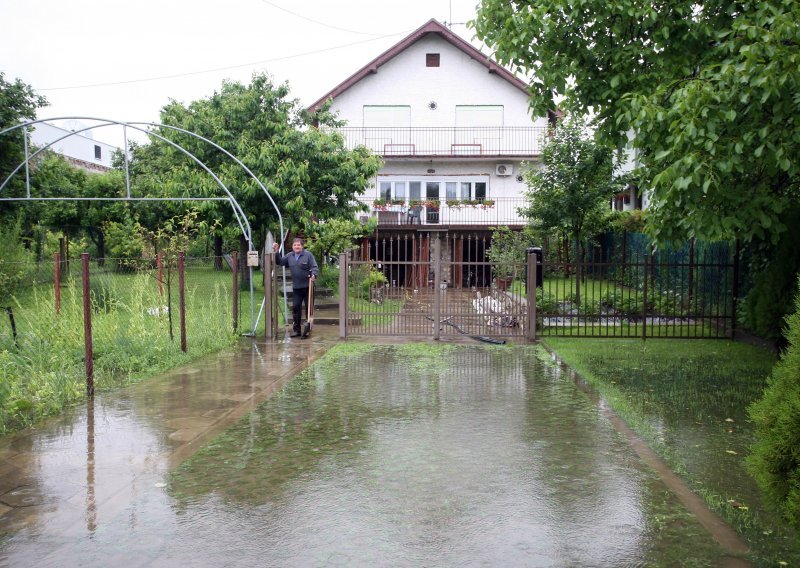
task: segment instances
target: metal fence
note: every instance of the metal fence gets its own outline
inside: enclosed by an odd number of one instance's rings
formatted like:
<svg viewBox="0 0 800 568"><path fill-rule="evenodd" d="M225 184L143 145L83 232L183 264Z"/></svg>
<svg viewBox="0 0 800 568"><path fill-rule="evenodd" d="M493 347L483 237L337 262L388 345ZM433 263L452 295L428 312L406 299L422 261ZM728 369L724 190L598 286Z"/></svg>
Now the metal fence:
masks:
<svg viewBox="0 0 800 568"><path fill-rule="evenodd" d="M383 156L457 156L462 157L477 156L533 156L540 153L545 141L546 128L540 127L431 127L427 128L389 127L343 127L335 130L344 137L348 149L364 146Z"/></svg>
<svg viewBox="0 0 800 568"><path fill-rule="evenodd" d="M511 274L501 279L497 264L486 261L486 250L492 246L488 237L464 235L437 235L433 233L371 240L353 255L340 257L340 335L441 336L455 335L495 338L534 338L538 336L672 338L728 338L735 334L738 267L736 247L723 243L709 244L690 243L671 250L656 250L641 236L617 239L586 251L583 261L576 261L569 248L545 245L537 264L535 253L513 265ZM533 275L539 278L539 286L534 286Z"/></svg>
<svg viewBox="0 0 800 568"><path fill-rule="evenodd" d="M347 254L340 257L340 332L341 336L356 335L424 336L436 339L456 335L470 336L493 342L507 338L522 338L529 329L529 316L526 302L521 292L500 287L494 277L492 264L485 261L486 238L468 235L455 236L429 234L378 239L371 241L350 258ZM518 275L524 274L524 266L519 264Z"/></svg>
<svg viewBox="0 0 800 568"><path fill-rule="evenodd" d="M656 250L642 234L623 234L605 236L598 246L586 251L583 262L570 258L569 251L545 249L544 254L542 287L537 293L538 334L548 336L714 338L733 337L736 327L736 310L738 271L738 253L735 246L725 243L698 243L691 241L680 247Z"/></svg>
<svg viewBox="0 0 800 568"><path fill-rule="evenodd" d="M107 334L110 343L125 342L128 334L167 334L185 348L187 324L189 329L188 342L192 342L192 329L213 329L225 334L248 329L250 324L249 287L241 281L242 271L234 271L236 255L224 257L187 258L183 256L129 259L115 258L62 258L57 252L52 260L37 262L3 263L4 274L13 274L19 284L12 290L8 288L0 303L9 316L6 322L0 322L0 343L16 341L15 333L46 338L49 326L57 319L83 318L82 311L86 310L95 323L95 333ZM260 278L254 278L255 283L260 284Z"/></svg>

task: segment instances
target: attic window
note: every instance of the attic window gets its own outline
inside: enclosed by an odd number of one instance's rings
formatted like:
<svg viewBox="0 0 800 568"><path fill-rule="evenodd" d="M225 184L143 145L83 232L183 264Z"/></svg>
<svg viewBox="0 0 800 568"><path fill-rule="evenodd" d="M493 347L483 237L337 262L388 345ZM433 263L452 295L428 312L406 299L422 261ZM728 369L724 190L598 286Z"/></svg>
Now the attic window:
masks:
<svg viewBox="0 0 800 568"><path fill-rule="evenodd" d="M440 67L440 53L426 53L426 67Z"/></svg>

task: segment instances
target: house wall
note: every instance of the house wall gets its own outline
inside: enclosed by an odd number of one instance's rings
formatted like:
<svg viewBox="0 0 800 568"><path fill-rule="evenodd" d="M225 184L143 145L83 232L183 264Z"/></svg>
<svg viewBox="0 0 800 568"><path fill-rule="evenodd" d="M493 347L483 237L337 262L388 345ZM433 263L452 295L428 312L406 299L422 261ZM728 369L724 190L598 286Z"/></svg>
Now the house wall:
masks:
<svg viewBox="0 0 800 568"><path fill-rule="evenodd" d="M71 135L53 144L50 149L55 152L77 161L85 163L90 169L112 169L112 156L117 147L90 138L83 133L75 134L70 131L48 123L37 123L31 134L31 142L38 147L42 147L64 136ZM100 159L96 158L95 147L100 147Z"/></svg>
<svg viewBox="0 0 800 568"><path fill-rule="evenodd" d="M333 108L352 127L363 127L363 105L411 105L411 127L455 127L455 109L457 105L504 105L504 126L547 126L547 121L544 117L532 121L528 108L528 98L525 93L497 75L489 73L485 67L445 40L434 34L430 34L411 46L379 68L376 74L370 74L334 99ZM440 67L426 67L426 53L440 53ZM428 104L435 101L437 108L431 111Z"/></svg>

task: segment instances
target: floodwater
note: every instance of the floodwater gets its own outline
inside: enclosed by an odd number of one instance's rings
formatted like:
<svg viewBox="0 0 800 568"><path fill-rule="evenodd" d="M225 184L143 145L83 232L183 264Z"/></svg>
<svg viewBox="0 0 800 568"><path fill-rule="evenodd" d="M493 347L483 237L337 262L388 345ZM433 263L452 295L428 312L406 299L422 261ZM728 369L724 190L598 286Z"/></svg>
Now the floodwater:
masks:
<svg viewBox="0 0 800 568"><path fill-rule="evenodd" d="M724 566L729 559L695 518L682 507L651 467L643 464L600 407L536 347L515 347L344 344L290 380L296 368L314 360L324 345L308 342L300 348L277 344L222 357L96 402L94 406L8 441L0 449L2 480L13 466L14 488L0 487L0 565L18 566L454 566Z"/></svg>

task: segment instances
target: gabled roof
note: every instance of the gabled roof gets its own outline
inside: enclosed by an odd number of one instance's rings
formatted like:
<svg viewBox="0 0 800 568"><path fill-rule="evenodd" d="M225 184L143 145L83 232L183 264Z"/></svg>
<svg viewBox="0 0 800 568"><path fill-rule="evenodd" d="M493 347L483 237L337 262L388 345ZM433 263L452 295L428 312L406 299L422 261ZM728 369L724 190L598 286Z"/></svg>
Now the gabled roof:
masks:
<svg viewBox="0 0 800 568"><path fill-rule="evenodd" d="M454 33L434 19L431 20L366 65L308 107L308 111L316 111L328 98L334 98L354 85L368 75L377 73L380 67L429 34L436 34L487 68L489 72L497 75L528 95L528 85L509 71L499 65L469 43Z"/></svg>

